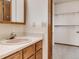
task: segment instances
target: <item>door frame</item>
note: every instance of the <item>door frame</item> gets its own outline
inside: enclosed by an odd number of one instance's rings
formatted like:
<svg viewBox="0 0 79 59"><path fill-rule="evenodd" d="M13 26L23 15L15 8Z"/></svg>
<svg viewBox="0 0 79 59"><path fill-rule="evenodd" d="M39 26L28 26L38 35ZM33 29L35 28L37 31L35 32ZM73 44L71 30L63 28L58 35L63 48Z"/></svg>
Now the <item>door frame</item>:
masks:
<svg viewBox="0 0 79 59"><path fill-rule="evenodd" d="M48 59L52 59L53 57L52 53L53 55L52 43L53 43L52 40L53 42L52 37L52 22L53 10L52 12L53 5L52 7L53 0L48 0Z"/></svg>

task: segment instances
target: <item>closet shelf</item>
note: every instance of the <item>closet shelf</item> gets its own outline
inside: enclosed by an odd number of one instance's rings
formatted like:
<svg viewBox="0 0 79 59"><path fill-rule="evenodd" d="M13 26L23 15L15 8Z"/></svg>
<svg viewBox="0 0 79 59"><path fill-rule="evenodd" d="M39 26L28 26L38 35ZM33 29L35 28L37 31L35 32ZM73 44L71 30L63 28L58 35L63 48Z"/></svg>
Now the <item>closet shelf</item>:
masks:
<svg viewBox="0 0 79 59"><path fill-rule="evenodd" d="M55 16L62 15L72 15L79 14L79 11L75 12L71 12L65 13L55 14Z"/></svg>
<svg viewBox="0 0 79 59"><path fill-rule="evenodd" d="M79 45L70 44L66 43L61 43L55 42L54 44L60 45L71 46L75 47L79 47Z"/></svg>
<svg viewBox="0 0 79 59"><path fill-rule="evenodd" d="M66 3L75 1L79 1L79 0L70 0L66 1L58 2L53 3L56 5Z"/></svg>
<svg viewBox="0 0 79 59"><path fill-rule="evenodd" d="M79 25L54 25L54 27L64 27L75 26L79 26Z"/></svg>

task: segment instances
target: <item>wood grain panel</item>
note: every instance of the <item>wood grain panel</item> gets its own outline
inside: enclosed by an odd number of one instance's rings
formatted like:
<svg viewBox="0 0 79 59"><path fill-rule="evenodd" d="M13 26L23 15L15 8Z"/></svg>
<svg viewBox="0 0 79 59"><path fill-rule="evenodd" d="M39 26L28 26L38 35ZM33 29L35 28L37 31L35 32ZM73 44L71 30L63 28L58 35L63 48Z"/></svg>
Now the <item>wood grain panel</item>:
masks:
<svg viewBox="0 0 79 59"><path fill-rule="evenodd" d="M42 41L38 42L36 44L36 51L40 50L42 47Z"/></svg>
<svg viewBox="0 0 79 59"><path fill-rule="evenodd" d="M22 59L22 51L21 51L19 52L18 52L12 55L5 58L3 59Z"/></svg>
<svg viewBox="0 0 79 59"><path fill-rule="evenodd" d="M29 58L27 59L35 59L35 55L34 55Z"/></svg>
<svg viewBox="0 0 79 59"><path fill-rule="evenodd" d="M48 0L48 59L52 59L52 6L53 0Z"/></svg>
<svg viewBox="0 0 79 59"><path fill-rule="evenodd" d="M23 50L23 58L26 59L33 55L34 53L35 55L35 44L32 45L28 47Z"/></svg>
<svg viewBox="0 0 79 59"><path fill-rule="evenodd" d="M42 49L40 49L36 54L36 59L42 59Z"/></svg>

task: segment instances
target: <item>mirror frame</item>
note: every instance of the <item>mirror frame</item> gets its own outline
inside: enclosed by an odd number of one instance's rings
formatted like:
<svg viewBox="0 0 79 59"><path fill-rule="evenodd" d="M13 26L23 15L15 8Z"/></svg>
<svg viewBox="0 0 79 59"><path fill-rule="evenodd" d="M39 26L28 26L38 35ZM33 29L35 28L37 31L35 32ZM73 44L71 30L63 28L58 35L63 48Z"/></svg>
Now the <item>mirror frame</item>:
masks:
<svg viewBox="0 0 79 59"><path fill-rule="evenodd" d="M19 22L15 22L7 21L0 21L0 24L24 24L22 25L26 24L26 0L24 0L24 23ZM11 0L10 5L11 10L10 13L12 13L12 7L11 3L12 5L12 0Z"/></svg>

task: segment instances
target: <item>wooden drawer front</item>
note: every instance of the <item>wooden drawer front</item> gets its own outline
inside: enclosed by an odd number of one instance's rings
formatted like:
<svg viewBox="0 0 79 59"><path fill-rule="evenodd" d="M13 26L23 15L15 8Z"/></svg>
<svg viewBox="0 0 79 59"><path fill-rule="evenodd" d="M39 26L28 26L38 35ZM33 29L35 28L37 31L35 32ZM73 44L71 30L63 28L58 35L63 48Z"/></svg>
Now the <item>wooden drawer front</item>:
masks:
<svg viewBox="0 0 79 59"><path fill-rule="evenodd" d="M18 52L5 58L3 59L22 59L22 51Z"/></svg>
<svg viewBox="0 0 79 59"><path fill-rule="evenodd" d="M36 59L42 59L42 49L40 49L36 54Z"/></svg>
<svg viewBox="0 0 79 59"><path fill-rule="evenodd" d="M36 51L40 50L42 47L42 41L38 42L36 44Z"/></svg>
<svg viewBox="0 0 79 59"><path fill-rule="evenodd" d="M27 59L35 59L35 55L34 55L29 58Z"/></svg>
<svg viewBox="0 0 79 59"><path fill-rule="evenodd" d="M23 58L26 59L28 58L35 53L35 44L32 45L28 47L23 50Z"/></svg>

